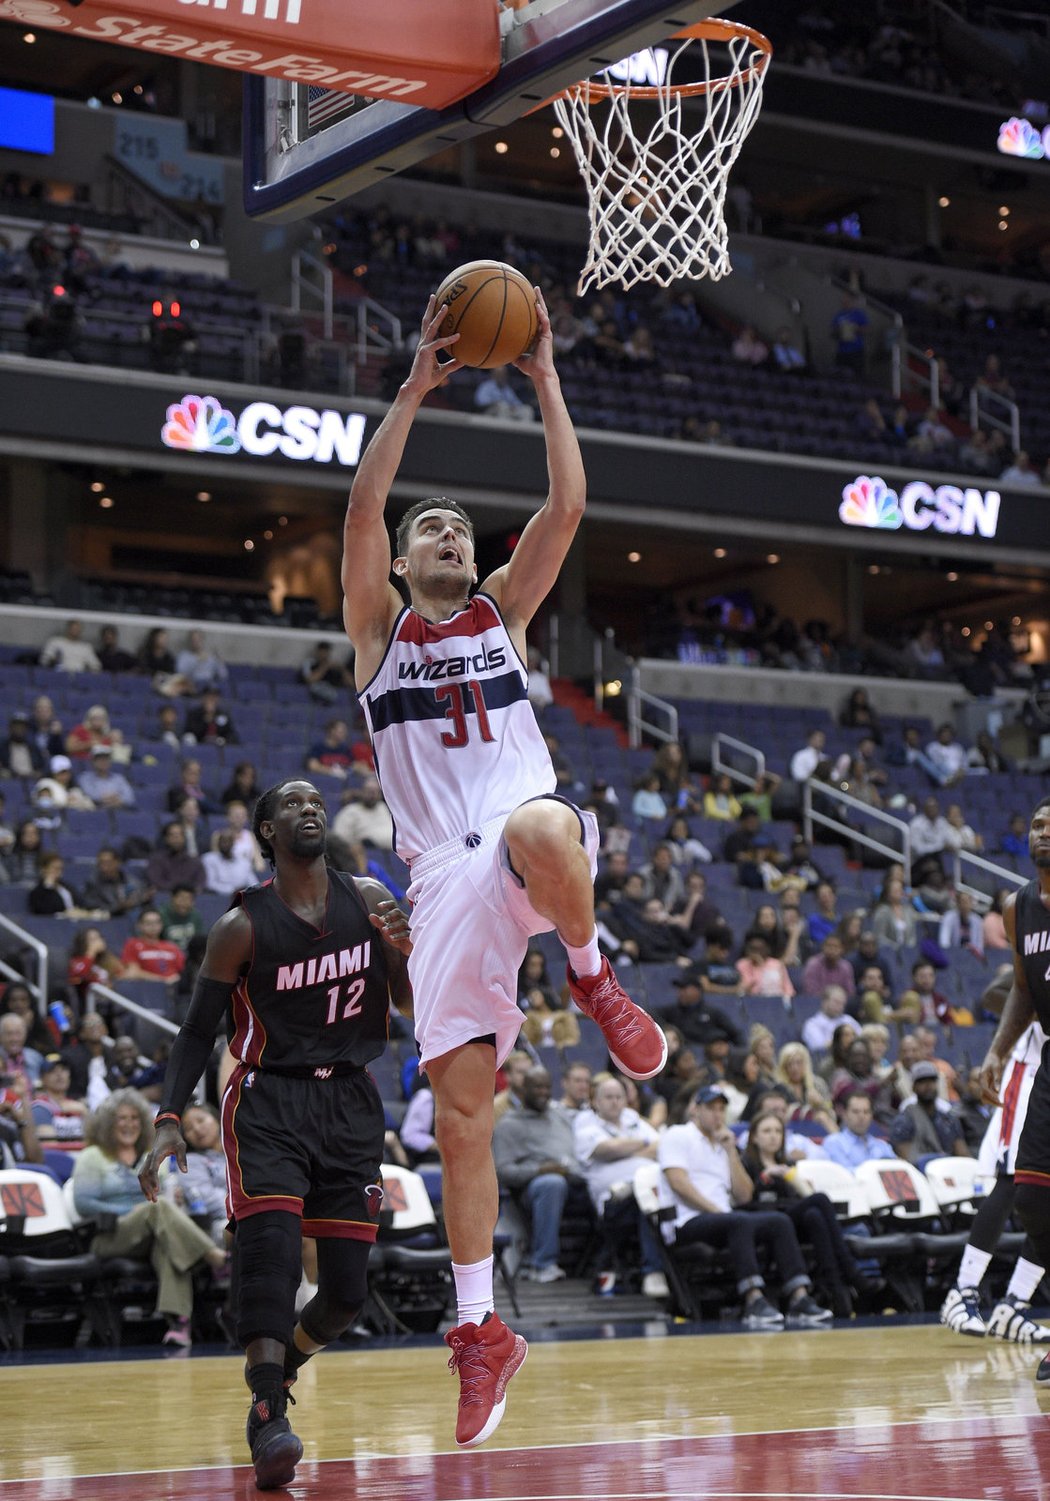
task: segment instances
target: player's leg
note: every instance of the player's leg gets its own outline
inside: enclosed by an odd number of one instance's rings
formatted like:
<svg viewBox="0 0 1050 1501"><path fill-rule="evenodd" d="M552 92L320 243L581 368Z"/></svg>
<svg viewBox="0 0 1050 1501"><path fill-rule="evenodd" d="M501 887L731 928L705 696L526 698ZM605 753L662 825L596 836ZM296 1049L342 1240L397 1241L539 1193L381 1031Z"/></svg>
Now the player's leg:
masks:
<svg viewBox="0 0 1050 1501"><path fill-rule="evenodd" d="M286 1485L294 1478L295 1467L303 1452L301 1442L291 1430L286 1415L288 1395L285 1385L285 1358L295 1320L294 1303L301 1276L301 1236L299 1215L283 1210L269 1210L239 1220L234 1238L233 1293L238 1341L246 1353L246 1378L253 1397L246 1432L259 1488L266 1489Z"/></svg>
<svg viewBox="0 0 1050 1501"><path fill-rule="evenodd" d="M988 1330L980 1308L979 1287L989 1265L1014 1203L1014 1180L1012 1175L1002 1174L997 1179L991 1192L983 1198L973 1222L969 1238L962 1257L955 1285L946 1296L940 1312L940 1322L960 1335L983 1336Z"/></svg>
<svg viewBox="0 0 1050 1501"><path fill-rule="evenodd" d="M1015 1179L1014 1214L1029 1238L1023 1251L1025 1260L1031 1262L1033 1277L1035 1269L1050 1266L1050 1114L1050 1071L1041 1065L1034 1079L1018 1147L1014 1171ZM1044 1357L1037 1371L1038 1381L1050 1381L1050 1357Z"/></svg>
<svg viewBox="0 0 1050 1501"><path fill-rule="evenodd" d="M371 1242L335 1236L316 1238L317 1289L313 1297L303 1308L284 1357L284 1379L286 1387L293 1382L299 1370L313 1355L338 1338L352 1325L363 1307L367 1296L367 1267Z"/></svg>
<svg viewBox="0 0 1050 1501"><path fill-rule="evenodd" d="M617 1068L639 1081L655 1076L666 1063L667 1043L662 1031L648 1014L634 1004L619 985L609 962L600 955L595 917L591 855L585 845L586 829L582 815L570 804L553 798L536 798L518 807L505 822L504 839L512 873L523 883L532 910L554 926L567 951L569 989L580 1010L598 1022Z"/></svg>
<svg viewBox="0 0 1050 1501"><path fill-rule="evenodd" d="M478 1040L426 1061L427 1072L435 1098L435 1135L441 1156L443 1180L442 1201L446 1231L452 1255L457 1301L457 1326L445 1338L452 1352L450 1363L461 1379L456 1438L459 1447L471 1447L487 1439L499 1424L505 1408L505 1388L528 1354L526 1342L507 1327L493 1310L493 1236L498 1215L498 1187L491 1149L496 1052L492 1042Z"/></svg>

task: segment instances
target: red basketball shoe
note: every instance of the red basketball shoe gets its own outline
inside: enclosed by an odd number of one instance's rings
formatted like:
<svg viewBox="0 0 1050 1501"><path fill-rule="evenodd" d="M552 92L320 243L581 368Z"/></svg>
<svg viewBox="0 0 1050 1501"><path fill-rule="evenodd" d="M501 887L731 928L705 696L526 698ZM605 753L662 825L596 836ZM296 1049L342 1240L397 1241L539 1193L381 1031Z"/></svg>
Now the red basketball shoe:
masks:
<svg viewBox="0 0 1050 1501"><path fill-rule="evenodd" d="M594 976L578 979L569 966L567 974L570 993L582 1012L596 1021L602 1032L614 1063L621 1072L638 1081L644 1081L658 1074L666 1063L668 1052L666 1038L654 1018L633 1002L620 985L607 959L603 958L601 970Z"/></svg>
<svg viewBox="0 0 1050 1501"><path fill-rule="evenodd" d="M480 1326L469 1322L449 1331L444 1338L452 1353L448 1366L460 1375L460 1393L456 1433L456 1445L464 1448L476 1446L491 1436L503 1418L506 1402L505 1391L508 1382L524 1362L528 1348L525 1338L515 1334L493 1311Z"/></svg>

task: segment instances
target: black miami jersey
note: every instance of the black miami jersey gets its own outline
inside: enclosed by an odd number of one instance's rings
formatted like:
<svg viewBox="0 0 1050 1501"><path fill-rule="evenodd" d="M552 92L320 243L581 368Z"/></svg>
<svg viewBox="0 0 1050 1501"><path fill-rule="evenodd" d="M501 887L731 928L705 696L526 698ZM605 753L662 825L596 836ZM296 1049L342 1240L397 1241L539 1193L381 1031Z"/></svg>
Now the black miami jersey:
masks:
<svg viewBox="0 0 1050 1501"><path fill-rule="evenodd" d="M1021 962L1037 1018L1044 1031L1050 1034L1050 910L1041 902L1039 880L1033 879L1020 889L1016 897L1015 910L1016 950Z"/></svg>
<svg viewBox="0 0 1050 1501"><path fill-rule="evenodd" d="M245 890L239 900L252 926L252 952L248 970L235 987L232 1004L233 1034L229 1046L235 1057L247 1066L278 1069L331 1068L336 1065L366 1066L384 1050L388 1036L389 996L387 961L382 938L369 922L367 905L352 876L330 869L328 899L323 923L318 928L298 915L283 901L272 882Z"/></svg>

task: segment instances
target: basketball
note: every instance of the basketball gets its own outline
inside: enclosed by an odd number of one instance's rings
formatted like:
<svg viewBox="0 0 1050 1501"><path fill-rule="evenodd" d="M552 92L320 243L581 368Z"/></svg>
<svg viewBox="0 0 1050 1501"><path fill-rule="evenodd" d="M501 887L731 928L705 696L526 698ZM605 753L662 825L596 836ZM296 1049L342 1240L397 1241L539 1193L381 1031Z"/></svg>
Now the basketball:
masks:
<svg viewBox="0 0 1050 1501"><path fill-rule="evenodd" d="M443 338L458 332L459 340L449 348L454 358L471 367L489 369L512 363L529 349L537 334L538 324L534 290L525 276L508 264L493 260L479 260L462 265L445 278L435 294L437 307L447 302L448 311L438 331Z"/></svg>

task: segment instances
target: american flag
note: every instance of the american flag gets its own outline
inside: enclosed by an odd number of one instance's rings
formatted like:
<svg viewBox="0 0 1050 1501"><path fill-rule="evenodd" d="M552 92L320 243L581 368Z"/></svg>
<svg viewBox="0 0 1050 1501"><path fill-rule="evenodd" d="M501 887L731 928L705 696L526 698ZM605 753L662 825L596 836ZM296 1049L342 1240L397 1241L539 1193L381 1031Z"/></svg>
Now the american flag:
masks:
<svg viewBox="0 0 1050 1501"><path fill-rule="evenodd" d="M328 89L321 86L310 85L308 89L307 108L307 126L312 131L331 122L342 114L351 112L356 106L356 96L347 93Z"/></svg>

